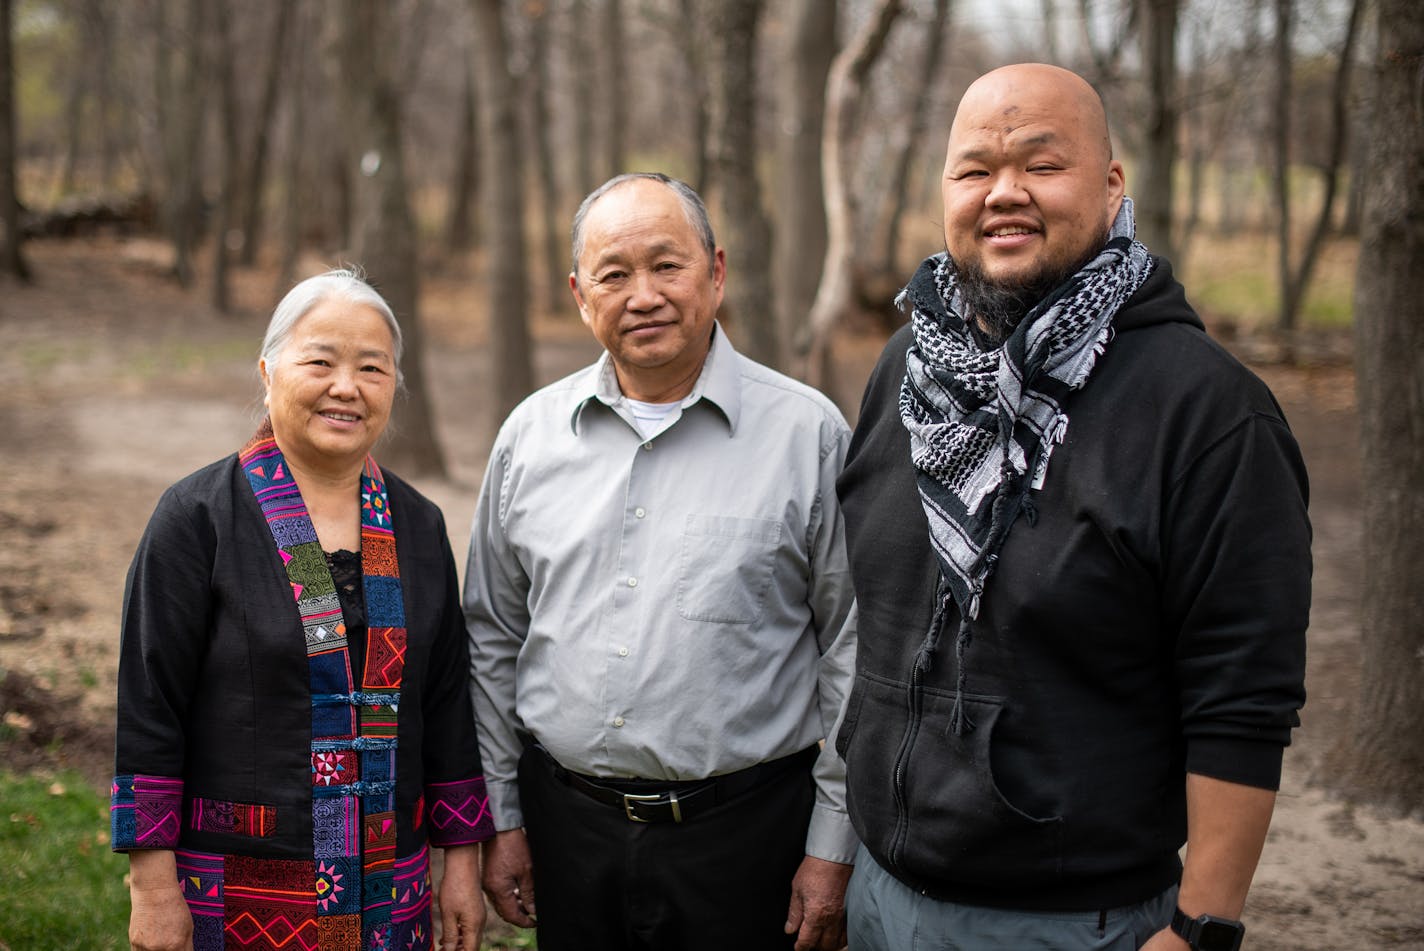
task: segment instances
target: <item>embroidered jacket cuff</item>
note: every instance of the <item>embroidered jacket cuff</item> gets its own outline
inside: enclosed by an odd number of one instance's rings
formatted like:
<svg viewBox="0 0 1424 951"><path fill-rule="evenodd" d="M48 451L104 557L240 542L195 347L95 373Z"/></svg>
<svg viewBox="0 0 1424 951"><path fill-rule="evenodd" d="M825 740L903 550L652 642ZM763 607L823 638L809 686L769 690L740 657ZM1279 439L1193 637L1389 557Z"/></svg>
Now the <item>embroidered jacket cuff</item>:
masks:
<svg viewBox="0 0 1424 951"><path fill-rule="evenodd" d="M470 779L451 782L427 784L425 788L425 803L428 820L428 835L431 845L442 848L473 844L486 840L494 834L494 825L484 779L477 777Z"/></svg>
<svg viewBox="0 0 1424 951"><path fill-rule="evenodd" d="M806 855L841 864L853 864L859 841L847 814L817 804L813 809L806 841Z"/></svg>
<svg viewBox="0 0 1424 951"><path fill-rule="evenodd" d="M179 845L184 784L181 778L132 774L116 775L111 786L111 849L117 852L142 849L174 849Z"/></svg>

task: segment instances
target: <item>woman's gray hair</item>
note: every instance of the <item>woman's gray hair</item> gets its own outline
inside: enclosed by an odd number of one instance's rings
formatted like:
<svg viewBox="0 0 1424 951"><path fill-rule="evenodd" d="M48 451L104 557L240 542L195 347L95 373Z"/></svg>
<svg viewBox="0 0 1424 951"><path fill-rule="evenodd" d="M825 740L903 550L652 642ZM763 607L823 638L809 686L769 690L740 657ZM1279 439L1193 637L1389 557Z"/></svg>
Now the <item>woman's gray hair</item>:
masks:
<svg viewBox="0 0 1424 951"><path fill-rule="evenodd" d="M299 282L278 303L269 322L259 355L269 367L275 364L296 324L315 307L328 300L337 299L368 307L379 313L385 321L392 335L397 385L403 382L400 364L403 351L403 341L400 327L390 307L384 299L365 279L358 268L333 269Z"/></svg>
<svg viewBox="0 0 1424 951"><path fill-rule="evenodd" d="M585 219L593 204L609 192L628 183L639 180L650 180L663 184L673 191L681 205L688 221L696 233L711 262L715 255L715 237L704 202L694 189L684 182L658 172L637 172L620 174L610 179L591 192L581 203L574 217L571 237L572 273L577 279L579 259L583 251Z"/></svg>

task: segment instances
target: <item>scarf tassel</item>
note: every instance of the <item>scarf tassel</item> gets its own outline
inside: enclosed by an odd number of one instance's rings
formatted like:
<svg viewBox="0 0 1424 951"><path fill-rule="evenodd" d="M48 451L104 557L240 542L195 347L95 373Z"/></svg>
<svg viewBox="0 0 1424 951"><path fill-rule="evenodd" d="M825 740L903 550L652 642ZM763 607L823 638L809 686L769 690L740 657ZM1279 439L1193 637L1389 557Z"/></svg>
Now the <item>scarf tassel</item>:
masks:
<svg viewBox="0 0 1424 951"><path fill-rule="evenodd" d="M972 732L975 726L973 720L969 717L963 695L966 681L966 670L964 660L965 651L972 638L971 624L968 618L963 616L955 642L955 651L957 666L957 673L955 697L950 717L950 728L956 736L961 736L968 732Z"/></svg>

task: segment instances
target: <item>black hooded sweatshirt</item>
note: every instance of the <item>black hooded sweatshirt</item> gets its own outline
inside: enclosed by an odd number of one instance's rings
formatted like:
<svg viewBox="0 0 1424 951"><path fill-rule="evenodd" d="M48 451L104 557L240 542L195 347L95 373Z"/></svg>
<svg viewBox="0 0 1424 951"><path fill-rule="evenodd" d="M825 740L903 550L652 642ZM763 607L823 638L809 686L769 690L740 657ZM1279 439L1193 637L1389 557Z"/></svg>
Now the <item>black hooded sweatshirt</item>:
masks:
<svg viewBox="0 0 1424 951"><path fill-rule="evenodd" d="M890 339L869 382L843 474L838 483L860 620L857 673L836 744L847 762L849 814L870 855L904 884L942 900L1033 910L1101 910L1146 900L1177 881L1186 833L1185 772L1266 788L1278 786L1282 756L1302 703L1311 568L1306 475L1296 442L1267 386L1208 337L1166 262L1159 259L1151 276L1114 318L1114 336L1082 390L1069 397L1067 437L1053 452L1042 489L1029 493L1036 520L1020 515L1005 540L964 653L964 702L972 727L957 734L950 725L958 671L953 646L959 611L948 608L938 650L917 669L916 655L932 621L938 571L897 404L912 332L904 327Z"/></svg>

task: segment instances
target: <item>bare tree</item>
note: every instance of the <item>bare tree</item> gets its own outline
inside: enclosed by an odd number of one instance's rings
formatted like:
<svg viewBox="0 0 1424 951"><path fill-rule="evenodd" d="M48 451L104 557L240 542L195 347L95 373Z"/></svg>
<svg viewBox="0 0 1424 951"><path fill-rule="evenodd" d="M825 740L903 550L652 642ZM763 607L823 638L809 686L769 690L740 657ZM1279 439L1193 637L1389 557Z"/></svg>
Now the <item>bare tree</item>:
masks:
<svg viewBox="0 0 1424 951"><path fill-rule="evenodd" d="M1373 55L1374 93L1367 135L1366 172L1368 179L1354 301L1358 393L1363 455L1364 581L1361 602L1361 692L1353 729L1346 731L1327 765L1326 777L1350 795L1417 814L1424 808L1424 679L1419 676L1424 652L1424 493L1424 403L1418 386L1424 378L1424 321L1419 320L1419 301L1424 298L1424 120L1424 24L1414 0L1379 0L1378 41Z"/></svg>
<svg viewBox="0 0 1424 951"><path fill-rule="evenodd" d="M446 468L434 428L434 417L425 382L423 336L418 310L419 289L416 228L409 200L403 152L402 109L390 38L395 27L387 0L348 0L339 10L343 85L350 102L351 153L361 172L356 180L355 253L401 322L405 346L403 365L406 392L398 403L384 453L393 466L413 474L444 475Z"/></svg>
<svg viewBox="0 0 1424 951"><path fill-rule="evenodd" d="M604 130L605 166L609 177L625 172L625 151L628 123L629 86L626 65L626 24L621 0L603 0L600 59L604 81L603 94L607 111Z"/></svg>
<svg viewBox="0 0 1424 951"><path fill-rule="evenodd" d="M837 43L837 4L816 0L791 0L785 28L787 49L780 75L780 120L778 127L776 206L778 237L773 247L776 279L776 303L784 353L802 330L819 282L827 244L827 230L821 156L827 80Z"/></svg>
<svg viewBox="0 0 1424 951"><path fill-rule="evenodd" d="M22 280L28 280L30 275L21 248L20 207L17 195L16 170L16 131L13 86L13 19L12 0L0 0L0 227L0 268Z"/></svg>
<svg viewBox="0 0 1424 951"><path fill-rule="evenodd" d="M1349 123L1347 111L1355 47L1363 14L1364 0L1352 0L1332 83L1327 155L1317 168L1322 180L1323 194L1320 207L1298 262L1293 261L1290 207L1289 125L1286 118L1292 103L1292 66L1289 42L1290 0L1278 0L1278 33L1276 48L1278 126L1275 138L1276 162L1276 200L1278 220L1278 277L1280 285L1280 308L1277 325L1287 337L1288 354L1293 355L1293 342L1289 339L1296 329L1300 310L1325 238L1330 229L1342 166L1345 160Z"/></svg>
<svg viewBox="0 0 1424 951"><path fill-rule="evenodd" d="M576 184L580 199L597 187L593 165L594 127L594 96L595 90L594 55L589 43L588 14L589 0L570 0L570 26L568 39L570 62L569 78L571 85L575 130L574 143Z"/></svg>
<svg viewBox="0 0 1424 951"><path fill-rule="evenodd" d="M758 153L756 131L757 101L755 64L758 28L763 8L762 0L723 0L717 7L714 29L719 57L716 165L729 276L723 310L738 333L739 348L753 359L771 366L780 366L780 352L770 276L771 227L763 207L756 169Z"/></svg>
<svg viewBox="0 0 1424 951"><path fill-rule="evenodd" d="M547 312L567 311L570 298L566 279L569 272L569 262L562 238L560 189L555 169L553 144L550 135L549 99L550 91L549 61L550 57L549 28L550 12L541 2L526 5L526 16L529 22L530 70L527 83L529 96L529 123L538 174L544 278L540 282Z"/></svg>
<svg viewBox="0 0 1424 951"><path fill-rule="evenodd" d="M478 146L478 115L476 87L473 62L462 63L463 85L457 124L457 135L448 204L448 214L445 228L447 244L452 251L466 251L478 241L471 210L478 192L481 150Z"/></svg>
<svg viewBox="0 0 1424 951"><path fill-rule="evenodd" d="M221 189L215 210L211 296L212 305L220 314L230 311L228 233L232 225L234 207L237 201L238 157L238 113L236 83L233 73L234 65L233 39L227 0L213 0L214 26L212 41L213 80L219 97L218 121L220 128L218 159Z"/></svg>
<svg viewBox="0 0 1424 951"><path fill-rule="evenodd" d="M522 162L519 130L515 106L519 95L510 70L505 25L499 0L472 0L478 46L481 140L486 151L482 165L488 276L486 282L490 339L492 343L491 370L497 419L502 420L533 388L532 347L529 335Z"/></svg>
<svg viewBox="0 0 1424 951"><path fill-rule="evenodd" d="M920 86L914 91L911 121L899 144L889 196L890 208L884 234L885 238L881 261L883 271L898 275L897 254L903 216L908 199L911 171L919 159L917 152L923 144L944 47L952 0L935 0L933 11L925 35L925 49L918 74ZM1052 0L1043 0L1047 12L1052 9ZM1044 25L1046 30L1053 31L1052 23Z"/></svg>
<svg viewBox="0 0 1424 951"><path fill-rule="evenodd" d="M255 263L262 236L262 219L271 130L274 125L284 63L288 58L287 50L300 48L288 45L294 13L298 6L297 0L278 0L266 44L268 60L264 75L262 92L252 124L252 141L241 186L242 203L241 224L242 242L240 264L249 267ZM301 95L301 85L293 84L294 95Z"/></svg>
<svg viewBox="0 0 1424 951"><path fill-rule="evenodd" d="M184 288L194 281L193 252L202 229L203 213L201 143L208 87L203 50L209 4L204 0L185 0L184 21L178 30L169 29L167 0L158 0L156 98L165 176L164 219L174 251L173 274Z"/></svg>
<svg viewBox="0 0 1424 951"><path fill-rule="evenodd" d="M1172 232L1175 168L1177 152L1178 103L1176 53L1179 0L1139 0L1143 65L1148 92L1141 160L1136 172L1137 228L1140 239L1156 253L1170 259L1174 258L1175 245Z"/></svg>
<svg viewBox="0 0 1424 951"><path fill-rule="evenodd" d="M855 208L848 178L850 142L856 112L862 99L867 75L884 48L891 27L903 10L902 0L878 0L867 21L848 46L835 57L829 73L822 159L828 229L828 242L819 285L809 316L806 345L802 348L806 358L804 376L811 385L824 388L829 378L830 338L835 328L854 305Z"/></svg>
<svg viewBox="0 0 1424 951"><path fill-rule="evenodd" d="M304 149L302 145L305 129L306 97L303 93L306 79L311 67L306 57L294 57L291 69L291 80L294 92L287 100L286 153L282 168L283 209L279 274L275 293L280 297L293 282L300 253L304 215L307 205L302 176ZM307 8L298 0L289 0L293 10L291 45L293 49L303 49L309 32Z"/></svg>

